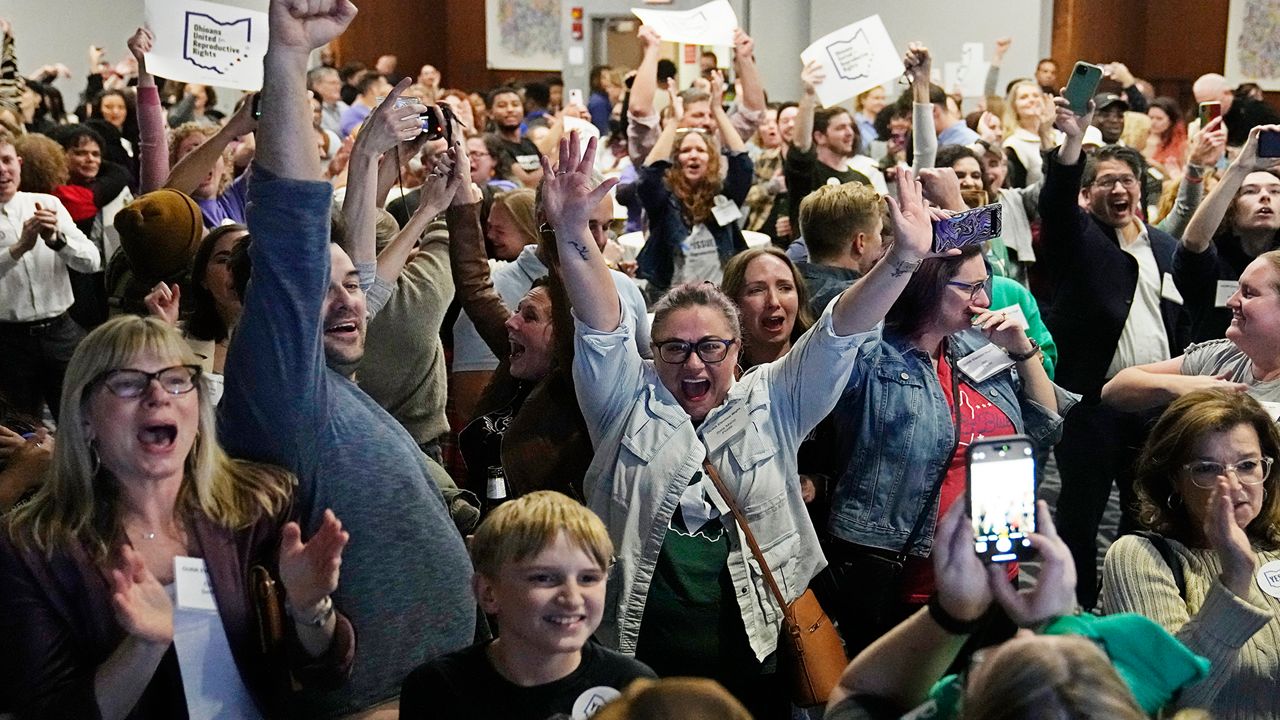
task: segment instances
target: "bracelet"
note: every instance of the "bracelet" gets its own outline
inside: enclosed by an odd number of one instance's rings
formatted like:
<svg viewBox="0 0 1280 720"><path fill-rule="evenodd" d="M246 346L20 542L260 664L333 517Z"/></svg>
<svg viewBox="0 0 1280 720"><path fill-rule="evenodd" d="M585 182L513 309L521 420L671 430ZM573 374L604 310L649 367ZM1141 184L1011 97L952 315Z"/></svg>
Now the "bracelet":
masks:
<svg viewBox="0 0 1280 720"><path fill-rule="evenodd" d="M953 635L965 635L972 634L984 624L985 615L969 621L957 619L949 613L942 606L936 593L930 597L927 606L929 615L934 622L946 632Z"/></svg>
<svg viewBox="0 0 1280 720"><path fill-rule="evenodd" d="M320 602L318 608L312 618L301 618L296 616L290 603L286 602L285 606L287 614L293 619L295 623L302 626L318 628L323 628L335 613L335 609L331 596L326 595Z"/></svg>
<svg viewBox="0 0 1280 720"><path fill-rule="evenodd" d="M1007 352L1009 358L1017 362L1021 362L1029 360L1042 352L1041 347L1035 339L1029 337L1028 339L1032 346L1031 350L1025 353L1017 353Z"/></svg>

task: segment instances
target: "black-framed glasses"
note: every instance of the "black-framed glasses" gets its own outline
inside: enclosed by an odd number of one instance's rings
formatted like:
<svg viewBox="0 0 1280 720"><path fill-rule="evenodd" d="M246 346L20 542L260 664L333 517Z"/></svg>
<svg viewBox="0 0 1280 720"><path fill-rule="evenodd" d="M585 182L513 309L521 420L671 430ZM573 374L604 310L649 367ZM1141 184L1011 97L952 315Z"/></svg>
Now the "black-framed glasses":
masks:
<svg viewBox="0 0 1280 720"><path fill-rule="evenodd" d="M1229 473L1233 475L1242 483L1248 485L1255 485L1263 483L1269 475L1274 459L1270 457L1245 458L1235 463L1221 463L1210 461L1194 461L1183 465L1194 485L1203 489L1212 489L1216 484L1219 477L1224 477Z"/></svg>
<svg viewBox="0 0 1280 720"><path fill-rule="evenodd" d="M1106 176L1095 180L1094 185L1103 190L1112 190L1116 184L1120 184L1124 189L1134 189L1138 184L1138 179L1133 175L1125 175L1121 176Z"/></svg>
<svg viewBox="0 0 1280 720"><path fill-rule="evenodd" d="M990 281L990 276L982 280L974 282L948 281L947 285L961 289L968 293L971 301L976 300L981 293L987 288Z"/></svg>
<svg viewBox="0 0 1280 720"><path fill-rule="evenodd" d="M712 336L706 336L693 343L684 340L674 339L654 342L658 356L662 361L671 364L684 364L695 351L704 363L715 364L723 361L732 345L738 341L734 339L723 339Z"/></svg>
<svg viewBox="0 0 1280 720"><path fill-rule="evenodd" d="M144 394L153 380L158 381L162 390L169 395L181 395L193 390L201 373L200 365L177 365L154 372L147 372L135 369L117 369L104 372L96 379L118 398L135 398Z"/></svg>

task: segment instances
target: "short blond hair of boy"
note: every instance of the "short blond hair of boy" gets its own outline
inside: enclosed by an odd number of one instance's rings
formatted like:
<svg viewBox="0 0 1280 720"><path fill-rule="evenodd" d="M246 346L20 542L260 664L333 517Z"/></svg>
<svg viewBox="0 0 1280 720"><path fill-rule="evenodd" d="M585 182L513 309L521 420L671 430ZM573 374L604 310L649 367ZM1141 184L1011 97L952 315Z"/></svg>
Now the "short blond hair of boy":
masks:
<svg viewBox="0 0 1280 720"><path fill-rule="evenodd" d="M824 185L808 195L801 202L799 209L800 227L812 260L817 261L832 260L848 254L851 239L857 231L869 231L873 228L875 219L883 216L885 201L873 187L857 182L849 182L837 185Z"/></svg>
<svg viewBox="0 0 1280 720"><path fill-rule="evenodd" d="M560 532L596 561L602 569L607 569L612 562L613 546L603 522L587 508L562 493L551 491L537 491L506 502L493 511L480 525L470 543L474 571L488 577L496 577L503 566L534 556L553 543Z"/></svg>

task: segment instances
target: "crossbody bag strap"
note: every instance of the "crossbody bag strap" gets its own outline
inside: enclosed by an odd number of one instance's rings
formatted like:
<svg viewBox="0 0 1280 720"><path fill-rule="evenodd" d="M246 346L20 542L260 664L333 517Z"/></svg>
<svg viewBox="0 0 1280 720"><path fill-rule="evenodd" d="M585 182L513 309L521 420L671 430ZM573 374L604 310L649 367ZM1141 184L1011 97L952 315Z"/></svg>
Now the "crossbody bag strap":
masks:
<svg viewBox="0 0 1280 720"><path fill-rule="evenodd" d="M787 605L786 601L775 579L771 569L768 565L744 515L736 501L722 481L718 473L710 461L704 459L703 468L728 506L744 534L749 547L753 555L760 566L765 580L780 607L785 609Z"/></svg>

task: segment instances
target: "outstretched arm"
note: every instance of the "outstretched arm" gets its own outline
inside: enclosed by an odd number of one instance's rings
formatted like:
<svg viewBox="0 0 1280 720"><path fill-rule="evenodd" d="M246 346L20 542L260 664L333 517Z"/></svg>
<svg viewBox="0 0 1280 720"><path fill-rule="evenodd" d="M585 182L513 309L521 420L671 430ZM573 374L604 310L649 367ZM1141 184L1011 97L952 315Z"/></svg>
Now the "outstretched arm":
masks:
<svg viewBox="0 0 1280 720"><path fill-rule="evenodd" d="M657 65L658 67L661 40L656 31L648 26L643 25L639 28L638 35L643 47L643 57L637 69L628 104L628 113L634 116L645 117L654 114L654 100L657 90Z"/></svg>
<svg viewBox="0 0 1280 720"><path fill-rule="evenodd" d="M765 110L766 99L762 81L754 57L754 40L741 29L735 29L734 34L733 61L737 76L741 82L742 96L738 101L744 110L757 112Z"/></svg>
<svg viewBox="0 0 1280 720"><path fill-rule="evenodd" d="M801 79L803 87L803 94L798 104L796 123L793 133L793 149L802 152L808 152L812 146L812 134L815 110L818 103L815 87L825 81L825 72L815 60L806 64L801 73Z"/></svg>
<svg viewBox="0 0 1280 720"><path fill-rule="evenodd" d="M252 101L246 101L224 126L212 137L185 156L174 166L165 182L164 187L172 188L189 195L197 188L213 169L217 160L229 144L236 139L254 131L259 122L253 118ZM290 103L306 108L298 102L298 97L289 98ZM314 140L310 144L312 155L316 155ZM314 136L307 132L307 138L313 140ZM259 150L266 143L259 143ZM268 96L264 95L264 107ZM258 163L265 167L266 163Z"/></svg>
<svg viewBox="0 0 1280 720"><path fill-rule="evenodd" d="M1207 250L1223 218L1247 176L1252 172L1276 167L1276 160L1259 158L1257 154L1258 138L1261 132L1272 130L1280 130L1280 126L1257 126L1250 131L1247 139L1240 152L1224 173L1220 181L1202 202L1188 224L1182 242L1186 249L1197 254ZM1207 125L1197 137L1202 141L1215 142L1214 134L1221 133L1223 120L1221 116Z"/></svg>

